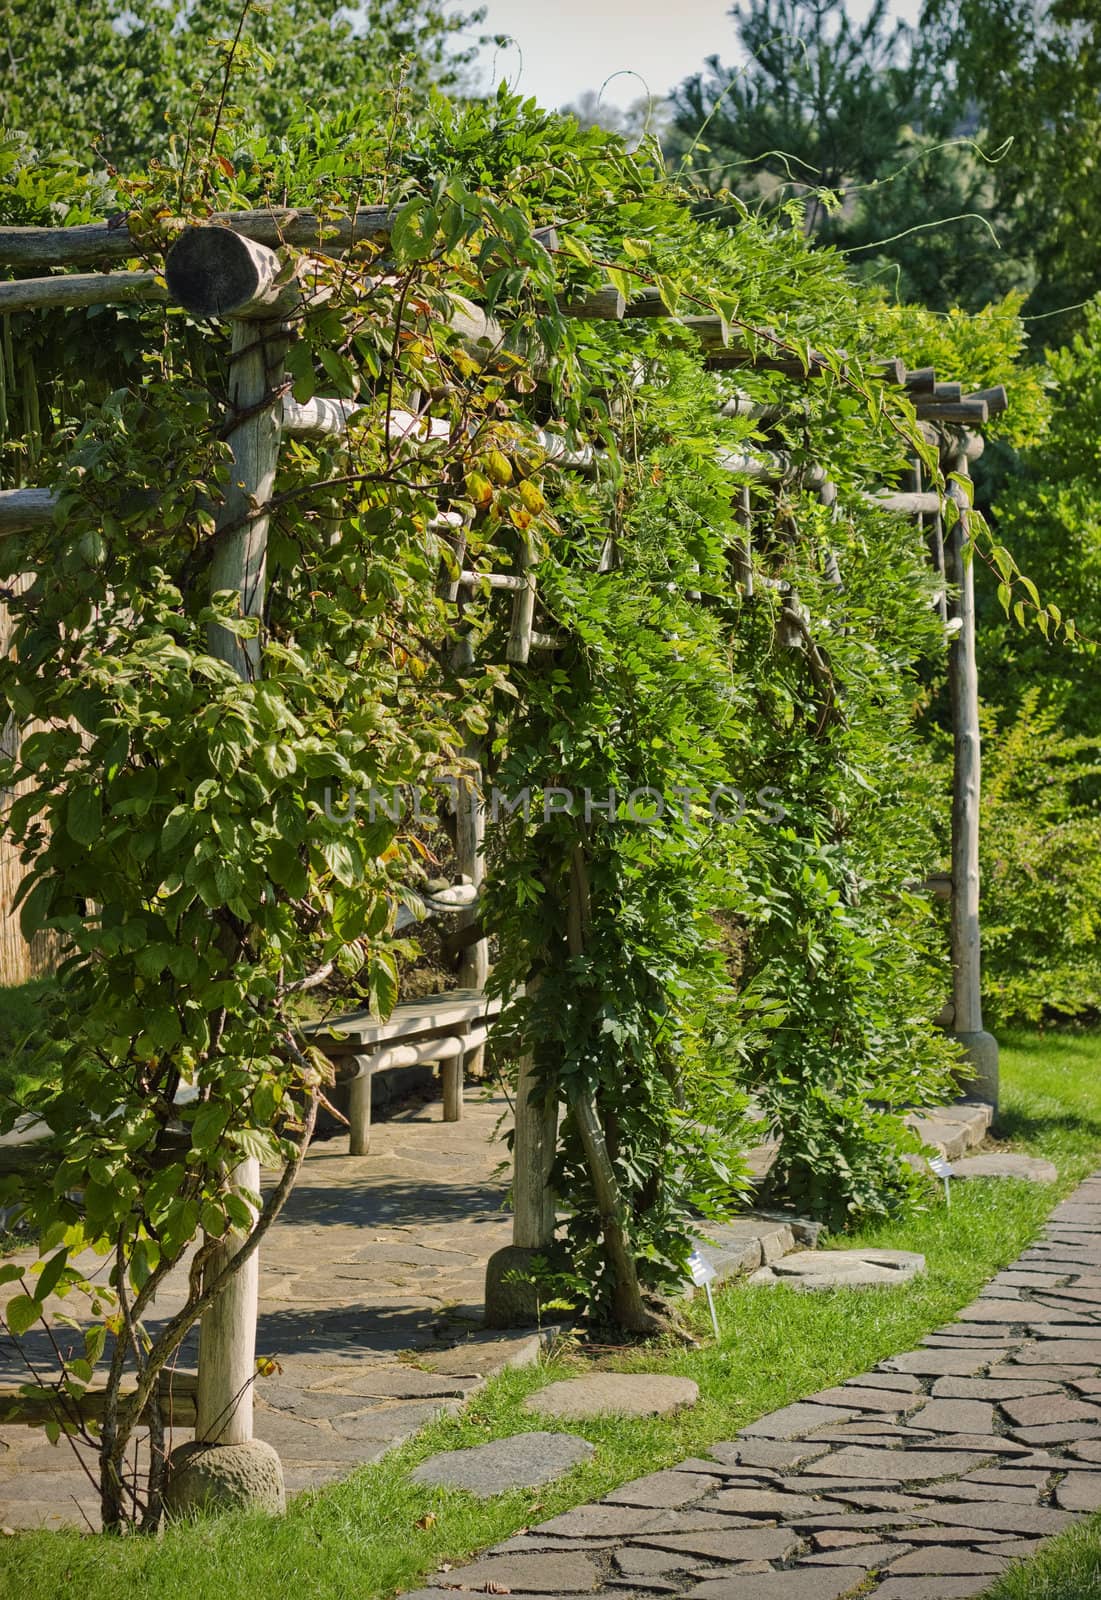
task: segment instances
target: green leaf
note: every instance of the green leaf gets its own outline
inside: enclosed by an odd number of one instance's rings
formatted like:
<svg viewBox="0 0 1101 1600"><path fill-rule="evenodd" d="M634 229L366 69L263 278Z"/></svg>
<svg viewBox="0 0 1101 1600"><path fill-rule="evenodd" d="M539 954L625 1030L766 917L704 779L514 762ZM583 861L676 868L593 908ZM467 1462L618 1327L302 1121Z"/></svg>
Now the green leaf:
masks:
<svg viewBox="0 0 1101 1600"><path fill-rule="evenodd" d="M9 1301L5 1311L5 1319L10 1332L16 1338L20 1337L41 1317L42 1309L38 1301L30 1295L20 1294Z"/></svg>
<svg viewBox="0 0 1101 1600"><path fill-rule="evenodd" d="M201 1152L211 1152L217 1147L228 1121L228 1112L224 1105L214 1101L208 1101L200 1107L192 1123L191 1136L193 1148Z"/></svg>
<svg viewBox="0 0 1101 1600"><path fill-rule="evenodd" d="M320 847L320 853L326 865L338 882L347 887L357 884L361 875L360 864L350 842L346 840L334 838L324 841Z"/></svg>
<svg viewBox="0 0 1101 1600"><path fill-rule="evenodd" d="M280 1166L283 1159L279 1144L274 1135L266 1130L245 1128L234 1130L229 1136L229 1143L240 1152L242 1156L259 1160L261 1165L269 1168Z"/></svg>
<svg viewBox="0 0 1101 1600"><path fill-rule="evenodd" d="M101 796L98 789L90 785L81 785L70 793L66 813L66 829L73 841L86 846L93 845L101 834L103 817Z"/></svg>
<svg viewBox="0 0 1101 1600"><path fill-rule="evenodd" d="M417 196L405 205L394 220L391 231L391 247L398 260L411 261L422 259L431 254L440 222L435 211L423 196Z"/></svg>
<svg viewBox="0 0 1101 1600"><path fill-rule="evenodd" d="M169 813L162 825L160 843L163 850L167 853L172 853L187 836L192 825L195 814L190 808L184 805L177 805Z"/></svg>
<svg viewBox="0 0 1101 1600"><path fill-rule="evenodd" d="M40 1302L45 1300L55 1289L65 1269L68 1256L68 1248L63 1248L50 1258L43 1267L35 1286L35 1298Z"/></svg>

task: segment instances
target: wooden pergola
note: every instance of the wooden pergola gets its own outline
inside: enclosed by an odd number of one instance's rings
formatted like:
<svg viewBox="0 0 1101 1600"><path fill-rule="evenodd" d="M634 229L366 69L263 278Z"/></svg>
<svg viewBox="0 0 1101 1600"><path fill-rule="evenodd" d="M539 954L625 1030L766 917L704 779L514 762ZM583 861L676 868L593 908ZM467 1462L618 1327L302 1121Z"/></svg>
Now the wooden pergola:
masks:
<svg viewBox="0 0 1101 1600"><path fill-rule="evenodd" d="M210 582L212 591L237 590L244 616L262 617L272 488L283 437L342 435L356 409L354 401L320 398L300 406L284 392L287 321L311 301L310 256L336 256L360 243L386 241L393 216L375 206L336 219L296 210L233 213L194 227L180 221L161 270L112 269L147 252L122 217L73 228L0 228L0 266L42 274L0 282L0 313L157 301L229 323L232 485L218 512ZM967 478L983 446L982 425L1007 404L1002 388L967 395L926 368L907 371L899 361L884 361L875 376L909 396L927 442L938 451L945 489L923 486L920 461L913 459L908 487L889 487L867 498L882 511L920 520L941 585L936 604L952 631L948 660L954 747L951 892L953 1031L974 1063L973 1094L997 1102L997 1045L983 1029L980 981L979 828L980 760L974 590ZM202 1320L196 1436L233 1444L251 1440L258 1260L255 1252ZM821 469L796 468L781 450L722 456L743 535L734 570L744 596L765 585L780 591L780 642L804 652L813 675L816 648L795 590L754 570L752 486L799 486L833 505L838 493ZM555 1234L555 1206L549 1176L556 1146L557 1107L541 1101L530 1057L519 1066L514 1157L514 1248L534 1253L547 1248ZM771 370L809 384L833 371L835 364L812 350L803 357L778 337L740 341L717 315L686 315L675 320L699 342L711 370ZM537 628L537 568L529 565L487 581L510 597L512 613L507 659L523 664L535 650L552 654L561 641ZM658 291L646 290L628 302L612 287L561 304L564 315L630 325L634 319L670 315ZM0 537L56 523L58 496L47 484L0 491ZM473 310L452 321L467 350L486 367L508 359L510 335L494 318ZM459 806L459 870L477 886L483 873L484 820L473 778L469 806ZM214 624L209 648L248 681L261 673L261 639L243 639ZM600 465L592 446L576 449L549 429L540 438L549 459L581 473ZM477 990L487 981L488 955L484 937L467 943L459 982ZM785 408L734 396L725 412L768 424L782 420ZM394 411L390 424L415 438L445 427L427 417ZM288 245L304 252L299 276L288 284L278 250ZM254 1194L259 1188L258 1163L247 1159L234 1180ZM486 575L461 570L446 592L486 583ZM214 1270L239 1248L231 1237L218 1246ZM595 1152L594 1183L611 1169ZM491 1262L489 1317L497 1276Z"/></svg>

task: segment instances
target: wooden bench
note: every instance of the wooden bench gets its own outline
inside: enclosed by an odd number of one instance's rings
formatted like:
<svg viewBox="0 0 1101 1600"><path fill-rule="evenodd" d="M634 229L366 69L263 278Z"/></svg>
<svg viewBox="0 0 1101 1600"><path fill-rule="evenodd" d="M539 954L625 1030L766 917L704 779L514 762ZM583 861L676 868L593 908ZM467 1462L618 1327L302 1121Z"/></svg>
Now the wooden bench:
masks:
<svg viewBox="0 0 1101 1600"><path fill-rule="evenodd" d="M385 1068L440 1063L444 1121L458 1121L462 1115L464 1071L467 1060L484 1046L492 1020L500 1011L500 1000L491 1000L477 990L462 989L399 1003L384 1023L365 1011L343 1016L307 1029L315 1043L335 1065L338 1082L349 1083L350 1154L367 1155L370 1144L372 1074Z"/></svg>

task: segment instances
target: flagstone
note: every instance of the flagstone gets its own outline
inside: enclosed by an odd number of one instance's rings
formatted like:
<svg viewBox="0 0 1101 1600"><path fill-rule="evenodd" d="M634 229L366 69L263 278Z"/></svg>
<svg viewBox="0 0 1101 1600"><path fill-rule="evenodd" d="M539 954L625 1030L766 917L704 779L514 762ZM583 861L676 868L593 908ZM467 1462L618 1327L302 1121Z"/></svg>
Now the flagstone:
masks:
<svg viewBox="0 0 1101 1600"><path fill-rule="evenodd" d="M500 1594L522 1590L529 1594L553 1595L591 1592L599 1586L599 1570L589 1555L567 1552L487 1557L438 1575L428 1581L432 1589L456 1587L461 1583L465 1588Z"/></svg>
<svg viewBox="0 0 1101 1600"><path fill-rule="evenodd" d="M1075 1520L1068 1512L1037 1506L1027 1506L991 1501L971 1503L930 1503L928 1519L977 1530L998 1529L1017 1534L1033 1533L1044 1536L1060 1532Z"/></svg>
<svg viewBox="0 0 1101 1600"><path fill-rule="evenodd" d="M1051 1424L1088 1421L1101 1423L1101 1408L1084 1400L1056 1394L1017 1398L1007 1398L1002 1404L1003 1409L1013 1422L1023 1427L1045 1423Z"/></svg>
<svg viewBox="0 0 1101 1600"><path fill-rule="evenodd" d="M748 1425L742 1432L747 1439L756 1437L789 1440L796 1439L830 1423L848 1422L857 1418L857 1410L798 1402L771 1413Z"/></svg>
<svg viewBox="0 0 1101 1600"><path fill-rule="evenodd" d="M947 1545L925 1547L900 1556L889 1564L890 1574L920 1574L959 1575L977 1573L995 1575L1003 1571L1009 1563L1001 1556L980 1553L957 1546Z"/></svg>
<svg viewBox="0 0 1101 1600"><path fill-rule="evenodd" d="M717 1560L786 1559L800 1547L801 1539L792 1530L765 1526L754 1526L713 1532L642 1535L634 1542L691 1555L707 1556Z"/></svg>
<svg viewBox="0 0 1101 1600"><path fill-rule="evenodd" d="M912 1548L905 1544L881 1543L852 1548L826 1551L801 1558L800 1567L859 1565L866 1569L878 1569L886 1567L891 1559L905 1554Z"/></svg>
<svg viewBox="0 0 1101 1600"><path fill-rule="evenodd" d="M1035 1396L1059 1397L1064 1393L1058 1385L1050 1381L1022 1379L1017 1381L996 1379L944 1377L936 1379L931 1391L933 1398L982 1400L1000 1403L1019 1398Z"/></svg>
<svg viewBox="0 0 1101 1600"><path fill-rule="evenodd" d="M829 1571L814 1568L789 1570L757 1576L734 1575L705 1582L686 1591L686 1600L837 1600L861 1583L865 1577L865 1569L853 1566Z"/></svg>
<svg viewBox="0 0 1101 1600"><path fill-rule="evenodd" d="M855 1382L820 1391L808 1399L817 1404L855 1406L862 1410L887 1413L897 1413L916 1404L913 1394L905 1394L899 1391L875 1386L861 1386Z"/></svg>
<svg viewBox="0 0 1101 1600"><path fill-rule="evenodd" d="M663 1509L676 1509L700 1500L712 1490L720 1487L721 1479L715 1476L708 1476L665 1470L644 1477L627 1484L605 1496L605 1503L613 1505L630 1505Z"/></svg>
<svg viewBox="0 0 1101 1600"><path fill-rule="evenodd" d="M935 1432L989 1434L994 1428L994 1409L991 1404L975 1399L929 1399L908 1418L910 1426Z"/></svg>
<svg viewBox="0 0 1101 1600"><path fill-rule="evenodd" d="M1064 1510L1075 1512L1095 1512L1101 1509L1101 1474L1095 1473L1071 1472L1056 1486L1055 1495L1057 1504Z"/></svg>
<svg viewBox="0 0 1101 1600"><path fill-rule="evenodd" d="M879 1364L884 1371L921 1376L939 1376L943 1375L968 1376L981 1373L992 1363L1011 1356L1011 1349L1004 1345L997 1349L942 1349L924 1348L902 1354Z"/></svg>

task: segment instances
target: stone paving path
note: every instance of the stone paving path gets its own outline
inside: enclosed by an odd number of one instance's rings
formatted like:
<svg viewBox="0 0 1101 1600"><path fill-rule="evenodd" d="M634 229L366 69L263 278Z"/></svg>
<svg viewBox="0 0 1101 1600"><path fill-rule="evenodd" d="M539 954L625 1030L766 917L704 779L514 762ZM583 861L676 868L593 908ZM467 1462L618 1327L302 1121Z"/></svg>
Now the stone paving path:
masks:
<svg viewBox="0 0 1101 1600"><path fill-rule="evenodd" d="M647 1600L666 1593L690 1600L834 1600L859 1592L862 1600L941 1600L982 1594L1010 1563L1034 1554L1042 1541L1101 1507L1101 1179L1098 1173L1054 1212L1042 1237L952 1322L929 1335L918 1349L884 1361L874 1370L760 1419L703 1457L648 1476L505 1541L471 1564L444 1572L404 1600L441 1600L441 1589L510 1592L514 1600L590 1594Z"/></svg>
<svg viewBox="0 0 1101 1600"><path fill-rule="evenodd" d="M320 1142L311 1149L295 1190L262 1251L258 1353L276 1357L283 1371L257 1382L255 1433L280 1451L289 1494L342 1477L409 1437L442 1411L456 1407L503 1365L535 1359L541 1342L536 1335L496 1336L481 1332L485 1262L511 1235L502 1116L508 1109L503 1097L469 1086L461 1123L442 1123L439 1102L413 1104L374 1124L369 1156L348 1157L346 1136ZM97 1495L89 1472L68 1442L52 1447L38 1428L6 1423L0 1426L0 1527L98 1527ZM764 1266L817 1238L816 1228L779 1217L747 1216L708 1230L714 1244L703 1249L721 1279ZM979 1143L989 1122L988 1107L956 1105L924 1114L921 1132L951 1154ZM11 1341L0 1327L0 1392L26 1381L28 1375ZM151 1327L172 1315L181 1304L184 1268L161 1289ZM45 1375L55 1368L45 1331L33 1330L22 1342ZM171 1434L173 1445L190 1439L190 1407L184 1399ZM763 1173L776 1151L768 1143L751 1154L751 1166ZM179 1372L195 1372L195 1335L180 1352ZM0 1305L20 1289L14 1284L0 1288Z"/></svg>
<svg viewBox="0 0 1101 1600"><path fill-rule="evenodd" d="M279 1449L290 1492L343 1476L418 1430L442 1409L459 1406L487 1372L526 1353L533 1340L467 1335L481 1320L485 1261L511 1234L511 1216L504 1208L508 1175L497 1170L507 1151L492 1135L505 1105L503 1098L470 1090L461 1123L442 1123L439 1102L411 1106L373 1128L371 1155L351 1158L344 1137L318 1143L311 1151L295 1189L262 1252L258 1352L278 1358L282 1373L256 1382L256 1435ZM95 1492L68 1442L53 1448L37 1427L0 1425L0 1526L99 1526ZM0 1385L27 1382L26 1370L0 1328ZM182 1277L158 1294L156 1323L179 1308ZM47 1373L52 1365L44 1331L24 1340ZM179 1368L195 1370L194 1338L183 1349ZM173 1444L192 1437L188 1427L174 1428Z"/></svg>

